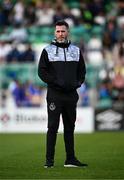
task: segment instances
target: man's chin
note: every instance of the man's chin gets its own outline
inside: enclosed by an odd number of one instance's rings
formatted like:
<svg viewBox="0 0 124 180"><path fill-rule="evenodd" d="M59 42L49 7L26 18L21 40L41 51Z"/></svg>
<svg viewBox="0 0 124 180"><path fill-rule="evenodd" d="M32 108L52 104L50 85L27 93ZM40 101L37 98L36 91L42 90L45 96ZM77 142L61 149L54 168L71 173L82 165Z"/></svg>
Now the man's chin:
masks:
<svg viewBox="0 0 124 180"><path fill-rule="evenodd" d="M62 40L58 40L59 43L63 43L67 40L63 39Z"/></svg>

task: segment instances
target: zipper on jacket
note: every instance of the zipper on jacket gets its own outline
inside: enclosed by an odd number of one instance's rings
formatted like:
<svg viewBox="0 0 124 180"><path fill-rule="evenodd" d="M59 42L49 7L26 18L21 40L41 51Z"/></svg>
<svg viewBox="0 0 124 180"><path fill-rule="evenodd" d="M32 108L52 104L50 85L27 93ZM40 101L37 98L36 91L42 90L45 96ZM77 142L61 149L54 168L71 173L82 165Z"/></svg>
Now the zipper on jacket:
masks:
<svg viewBox="0 0 124 180"><path fill-rule="evenodd" d="M67 61L66 56L65 47L64 49L64 55L65 61Z"/></svg>

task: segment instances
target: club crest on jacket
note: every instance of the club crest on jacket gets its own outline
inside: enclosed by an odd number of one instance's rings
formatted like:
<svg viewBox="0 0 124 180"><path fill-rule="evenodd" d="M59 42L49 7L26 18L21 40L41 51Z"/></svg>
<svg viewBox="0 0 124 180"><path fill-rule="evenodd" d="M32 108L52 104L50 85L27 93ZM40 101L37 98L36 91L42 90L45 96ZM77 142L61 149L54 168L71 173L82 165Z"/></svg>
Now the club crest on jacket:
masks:
<svg viewBox="0 0 124 180"><path fill-rule="evenodd" d="M56 107L54 103L53 101L52 103L50 103L49 108L52 112L53 111L57 108Z"/></svg>

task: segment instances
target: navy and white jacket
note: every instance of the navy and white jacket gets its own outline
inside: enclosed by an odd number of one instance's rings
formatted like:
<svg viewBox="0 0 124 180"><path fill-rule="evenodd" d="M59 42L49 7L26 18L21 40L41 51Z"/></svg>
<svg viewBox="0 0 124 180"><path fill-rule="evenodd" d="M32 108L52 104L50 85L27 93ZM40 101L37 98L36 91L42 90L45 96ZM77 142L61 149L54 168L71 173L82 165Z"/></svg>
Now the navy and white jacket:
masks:
<svg viewBox="0 0 124 180"><path fill-rule="evenodd" d="M64 92L70 92L75 90L79 87L81 86L85 79L86 69L84 59L79 48L68 41L67 43L59 43L55 41L52 42L52 43L45 48L43 50L39 61L38 70L38 74L41 80L48 84L48 87Z"/></svg>

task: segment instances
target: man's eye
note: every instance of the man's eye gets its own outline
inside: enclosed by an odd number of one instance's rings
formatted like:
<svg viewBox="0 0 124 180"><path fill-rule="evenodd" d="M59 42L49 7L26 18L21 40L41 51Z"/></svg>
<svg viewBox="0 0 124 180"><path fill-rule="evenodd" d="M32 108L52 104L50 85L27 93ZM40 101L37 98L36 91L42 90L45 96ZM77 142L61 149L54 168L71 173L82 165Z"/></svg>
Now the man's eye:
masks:
<svg viewBox="0 0 124 180"><path fill-rule="evenodd" d="M66 31L57 31L57 33L63 32L62 33Z"/></svg>

